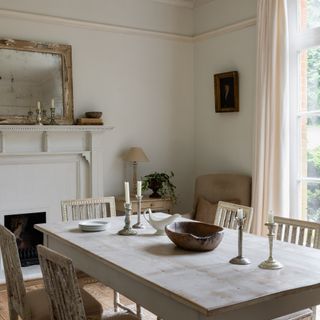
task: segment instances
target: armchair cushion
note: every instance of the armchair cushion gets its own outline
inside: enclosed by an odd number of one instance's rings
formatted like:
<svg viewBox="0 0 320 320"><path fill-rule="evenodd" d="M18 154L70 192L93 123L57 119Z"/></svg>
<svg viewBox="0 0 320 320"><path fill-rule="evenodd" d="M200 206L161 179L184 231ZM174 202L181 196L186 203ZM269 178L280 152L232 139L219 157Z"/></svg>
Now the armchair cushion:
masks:
<svg viewBox="0 0 320 320"><path fill-rule="evenodd" d="M216 211L218 203L212 203L208 201L202 197L200 197L198 202L196 211L195 220L207 223L213 224L215 219Z"/></svg>
<svg viewBox="0 0 320 320"><path fill-rule="evenodd" d="M195 220L200 221L206 223L214 224L218 202L214 203L212 203L208 201L202 197L199 197L199 198L196 210ZM227 202L236 204L240 204L240 200L238 199L232 199L230 200L224 200Z"/></svg>

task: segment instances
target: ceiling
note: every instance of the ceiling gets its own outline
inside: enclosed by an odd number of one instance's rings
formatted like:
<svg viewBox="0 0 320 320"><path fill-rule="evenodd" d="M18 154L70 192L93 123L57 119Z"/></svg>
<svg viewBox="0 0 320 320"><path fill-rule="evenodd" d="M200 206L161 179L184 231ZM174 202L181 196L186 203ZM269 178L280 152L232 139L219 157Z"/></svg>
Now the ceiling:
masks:
<svg viewBox="0 0 320 320"><path fill-rule="evenodd" d="M153 1L165 3L172 5L186 7L191 8L195 8L211 2L215 0L153 0Z"/></svg>

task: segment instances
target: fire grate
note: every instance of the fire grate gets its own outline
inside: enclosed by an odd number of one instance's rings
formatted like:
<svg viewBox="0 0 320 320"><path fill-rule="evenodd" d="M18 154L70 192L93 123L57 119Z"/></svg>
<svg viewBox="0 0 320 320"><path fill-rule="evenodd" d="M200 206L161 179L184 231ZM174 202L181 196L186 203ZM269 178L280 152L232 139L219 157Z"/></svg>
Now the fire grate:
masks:
<svg viewBox="0 0 320 320"><path fill-rule="evenodd" d="M36 212L34 213L28 213L9 215L4 216L4 225L15 234L18 248L21 265L23 267L39 264L38 256L36 248L37 244L43 244L43 234L34 228L34 224L46 222L46 212Z"/></svg>

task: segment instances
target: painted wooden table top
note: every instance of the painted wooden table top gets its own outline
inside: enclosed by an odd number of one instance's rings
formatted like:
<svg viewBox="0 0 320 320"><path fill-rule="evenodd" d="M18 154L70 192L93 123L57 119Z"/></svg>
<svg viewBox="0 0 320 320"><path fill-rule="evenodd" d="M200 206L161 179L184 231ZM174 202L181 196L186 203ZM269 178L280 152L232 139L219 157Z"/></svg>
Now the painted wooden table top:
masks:
<svg viewBox="0 0 320 320"><path fill-rule="evenodd" d="M251 264L246 266L232 265L228 261L237 255L237 231L229 229L224 229L224 237L221 243L213 252L191 252L177 248L166 235L162 236L153 236L154 230L144 221L147 228L139 231L138 236L120 236L116 234L124 225L124 217L109 218L110 223L106 231L98 232L83 232L79 230L77 222L73 222L54 224L40 224L35 227L48 236L64 242L93 257L97 258L110 268L115 268L132 277L137 281L153 288L206 316L241 308L253 304L306 290L320 288L320 250L275 241L274 250L274 258L280 261L285 267L280 270L265 270L261 269L257 266L268 257L268 239L250 234L244 234L244 245L243 254L251 260Z"/></svg>

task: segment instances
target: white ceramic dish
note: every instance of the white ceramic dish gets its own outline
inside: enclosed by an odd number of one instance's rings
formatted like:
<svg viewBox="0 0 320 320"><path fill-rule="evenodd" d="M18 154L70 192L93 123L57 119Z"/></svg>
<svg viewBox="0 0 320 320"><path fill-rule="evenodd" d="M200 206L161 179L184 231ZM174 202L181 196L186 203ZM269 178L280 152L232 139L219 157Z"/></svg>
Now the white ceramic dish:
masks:
<svg viewBox="0 0 320 320"><path fill-rule="evenodd" d="M79 222L79 228L83 231L89 232L93 232L102 231L106 229L107 225L109 222L101 220L87 220Z"/></svg>

